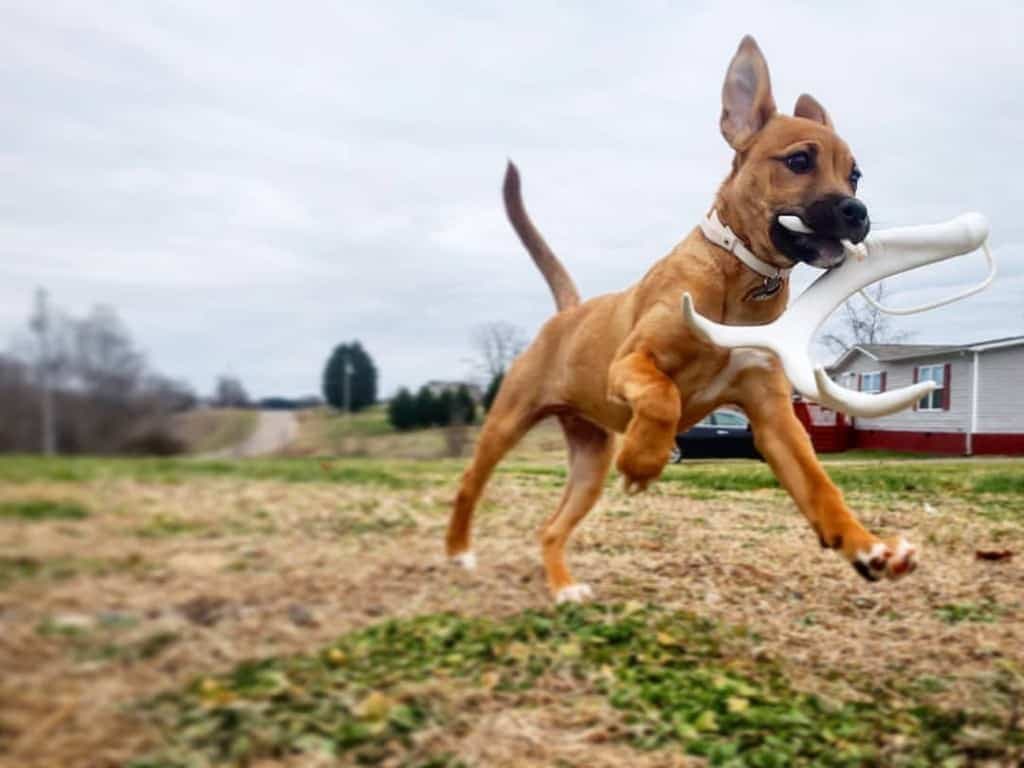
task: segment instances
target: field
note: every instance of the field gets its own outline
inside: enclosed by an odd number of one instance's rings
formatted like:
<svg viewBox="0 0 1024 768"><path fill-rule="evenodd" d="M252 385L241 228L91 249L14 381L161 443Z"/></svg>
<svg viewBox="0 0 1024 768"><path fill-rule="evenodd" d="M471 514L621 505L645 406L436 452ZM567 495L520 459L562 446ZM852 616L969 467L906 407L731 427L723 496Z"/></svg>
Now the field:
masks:
<svg viewBox="0 0 1024 768"><path fill-rule="evenodd" d="M546 443L534 443L503 465L477 515L478 572L450 570L440 553L448 506L462 462L436 459L72 460L0 458L0 764L15 766L202 766L209 765L560 766L1017 765L1024 757L1024 466L1014 461L912 461L863 457L829 464L855 510L875 529L904 532L923 549L923 566L904 583L865 584L831 552L824 552L763 464L748 461L673 466L648 494L628 498L613 484L574 538L569 557L578 577L594 586L599 603L555 610L546 594L534 535L558 500L565 469ZM1016 556L995 561L977 559L976 550L1011 551Z"/></svg>

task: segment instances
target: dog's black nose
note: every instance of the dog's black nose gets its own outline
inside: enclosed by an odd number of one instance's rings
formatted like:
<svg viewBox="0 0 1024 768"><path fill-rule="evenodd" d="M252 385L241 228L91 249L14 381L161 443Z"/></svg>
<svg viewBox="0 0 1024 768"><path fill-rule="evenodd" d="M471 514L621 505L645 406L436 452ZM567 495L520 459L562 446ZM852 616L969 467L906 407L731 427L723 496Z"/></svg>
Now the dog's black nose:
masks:
<svg viewBox="0 0 1024 768"><path fill-rule="evenodd" d="M867 208L861 201L853 197L843 197L836 204L836 210L841 228L849 239L856 243L864 239L870 227Z"/></svg>
<svg viewBox="0 0 1024 768"><path fill-rule="evenodd" d="M862 202L852 197L842 198L838 205L838 211L845 223L852 227L857 227L863 224L868 218L868 212L866 207Z"/></svg>

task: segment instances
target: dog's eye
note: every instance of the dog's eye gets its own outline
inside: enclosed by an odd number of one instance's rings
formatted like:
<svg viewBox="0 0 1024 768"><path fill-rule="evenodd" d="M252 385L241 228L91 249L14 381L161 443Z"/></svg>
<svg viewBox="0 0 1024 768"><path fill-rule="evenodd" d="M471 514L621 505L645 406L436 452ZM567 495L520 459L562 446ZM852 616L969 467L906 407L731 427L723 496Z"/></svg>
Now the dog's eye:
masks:
<svg viewBox="0 0 1024 768"><path fill-rule="evenodd" d="M799 151L785 157L784 162L789 170L797 174L803 174L813 170L813 160L809 153L805 151Z"/></svg>
<svg viewBox="0 0 1024 768"><path fill-rule="evenodd" d="M859 181L862 176L862 174L858 167L854 165L849 177L849 182L854 192L856 192Z"/></svg>

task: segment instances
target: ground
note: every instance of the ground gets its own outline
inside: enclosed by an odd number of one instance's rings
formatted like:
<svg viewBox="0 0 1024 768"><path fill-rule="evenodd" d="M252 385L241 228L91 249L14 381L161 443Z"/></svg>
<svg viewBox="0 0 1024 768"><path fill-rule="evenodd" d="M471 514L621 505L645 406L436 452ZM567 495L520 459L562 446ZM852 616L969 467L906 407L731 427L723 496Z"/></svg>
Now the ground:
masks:
<svg viewBox="0 0 1024 768"><path fill-rule="evenodd" d="M564 471L558 454L535 443L502 466L478 515L476 572L451 569L442 558L443 532L461 461L372 459L76 460L0 459L0 763L15 766L199 765L584 766L767 765L1016 765L1024 756L1024 466L1016 461L911 461L862 457L829 466L854 508L875 529L904 533L923 548L922 567L902 583L867 584L815 539L762 463L712 462L670 467L652 492L629 498L612 484L569 548L575 573L595 589L596 605L554 609L544 587L535 532L559 499ZM978 559L977 551L1015 554L995 561Z"/></svg>

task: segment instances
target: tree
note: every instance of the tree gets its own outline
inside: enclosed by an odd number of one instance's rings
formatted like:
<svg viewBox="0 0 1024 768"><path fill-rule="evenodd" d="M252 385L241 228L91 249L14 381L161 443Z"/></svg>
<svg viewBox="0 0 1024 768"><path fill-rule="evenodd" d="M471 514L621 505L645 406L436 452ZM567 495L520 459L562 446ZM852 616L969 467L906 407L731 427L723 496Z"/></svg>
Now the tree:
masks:
<svg viewBox="0 0 1024 768"><path fill-rule="evenodd" d="M347 344L340 344L336 346L328 360L323 373L323 392L325 400L334 408L356 412L376 403L377 396L377 370L372 360L357 340Z"/></svg>
<svg viewBox="0 0 1024 768"><path fill-rule="evenodd" d="M462 383L457 390L454 397L453 406L454 410L452 419L453 423L464 424L473 424L476 420L476 405L466 385Z"/></svg>
<svg viewBox="0 0 1024 768"><path fill-rule="evenodd" d="M223 375L218 378L214 397L214 401L217 406L227 408L239 408L246 407L249 403L249 396L240 379L231 376Z"/></svg>
<svg viewBox="0 0 1024 768"><path fill-rule="evenodd" d="M831 351L840 355L854 346L866 344L880 344L899 343L909 338L911 334L895 329L890 316L884 313L857 295L844 304L841 314L831 324L831 330L822 335L821 341ZM883 303L886 292L884 282L880 282L875 287L867 289L867 293L878 303Z"/></svg>
<svg viewBox="0 0 1024 768"><path fill-rule="evenodd" d="M504 371L500 371L493 376L487 388L483 397L482 404L485 410L489 411L500 389L504 376Z"/></svg>
<svg viewBox="0 0 1024 768"><path fill-rule="evenodd" d="M388 410L389 421L396 430L405 431L418 426L416 400L407 388L402 387L390 403Z"/></svg>
<svg viewBox="0 0 1024 768"><path fill-rule="evenodd" d="M436 409L436 399L428 387L422 385L417 394L415 400L415 425L419 427L427 427L431 425L435 417Z"/></svg>
<svg viewBox="0 0 1024 768"><path fill-rule="evenodd" d="M508 369L512 362L528 344L525 333L518 327L509 323L500 321L479 325L473 330L471 341L476 357L473 364L485 379L491 379Z"/></svg>
<svg viewBox="0 0 1024 768"><path fill-rule="evenodd" d="M434 400L435 406L432 420L432 424L443 427L451 424L453 415L453 396L451 390L445 389Z"/></svg>

